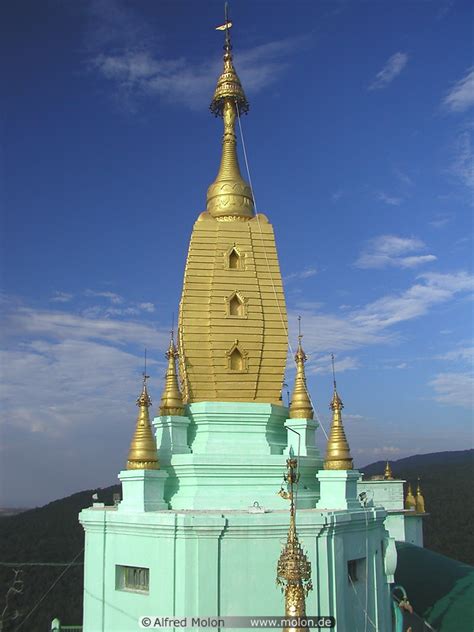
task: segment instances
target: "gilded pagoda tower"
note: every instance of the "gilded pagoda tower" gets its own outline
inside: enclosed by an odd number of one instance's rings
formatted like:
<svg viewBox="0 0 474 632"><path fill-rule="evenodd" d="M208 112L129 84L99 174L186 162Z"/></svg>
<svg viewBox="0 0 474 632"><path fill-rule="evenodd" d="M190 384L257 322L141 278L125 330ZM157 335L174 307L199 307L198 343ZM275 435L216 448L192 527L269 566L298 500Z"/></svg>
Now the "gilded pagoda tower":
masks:
<svg viewBox="0 0 474 632"><path fill-rule="evenodd" d="M220 167L214 181L208 188L206 210L199 215L192 232L185 270L179 317L179 333L178 346L184 403L188 404L203 401L230 401L278 403L283 383L288 344L286 307L273 229L265 215L255 214L253 192L241 175L237 154L236 120L249 110L249 105L233 63L229 31L226 27L223 67L210 107L212 114L223 119L224 129Z"/></svg>
<svg viewBox="0 0 474 632"><path fill-rule="evenodd" d="M226 14L223 68L211 104L211 112L223 120L222 154L216 178L208 188L206 208L194 223L185 267L176 345L173 333L166 353L167 367L156 416L150 420L147 375L138 401L139 413L125 468L119 473L123 499L110 508L99 502L81 512L80 519L86 533L84 580L84 632L129 632L154 625L148 614L171 621L169 614L193 627L194 617L255 616L281 613L293 617L319 613L336 619L335 632L363 629L369 617L376 630L390 630L389 582L393 580L393 553L384 525L386 513L381 507L362 507L358 494L359 471L354 470L341 420L342 403L336 393L333 402L334 419L326 470L316 443L317 417L307 386L301 330L295 357L296 370L291 407L284 406L281 395L288 350L287 316L273 228L265 216L256 212L253 191L241 174L237 156L237 129L249 105L233 63L228 20ZM359 607L357 590L369 596L365 610ZM289 622L280 627L296 632L305 627ZM347 581L348 568L353 573L354 591ZM291 501L289 528L287 498Z"/></svg>

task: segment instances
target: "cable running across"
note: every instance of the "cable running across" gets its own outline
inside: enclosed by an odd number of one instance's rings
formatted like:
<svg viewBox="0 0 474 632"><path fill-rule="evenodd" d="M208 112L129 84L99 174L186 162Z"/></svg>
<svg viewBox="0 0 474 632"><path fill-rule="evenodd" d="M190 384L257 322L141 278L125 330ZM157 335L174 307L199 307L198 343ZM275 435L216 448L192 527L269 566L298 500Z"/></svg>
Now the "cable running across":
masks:
<svg viewBox="0 0 474 632"><path fill-rule="evenodd" d="M249 185L251 190L255 208L256 216L268 270L280 316L281 321L288 339L289 346L292 357L294 357L294 353L292 345L288 335L288 331L283 316L274 281L268 258L260 222L256 198L254 192L245 143L241 122L240 110L237 101L235 101L238 122L243 151L244 158ZM328 435L317 412L309 392L307 392L310 402L317 420L325 436L326 440L328 440Z"/></svg>

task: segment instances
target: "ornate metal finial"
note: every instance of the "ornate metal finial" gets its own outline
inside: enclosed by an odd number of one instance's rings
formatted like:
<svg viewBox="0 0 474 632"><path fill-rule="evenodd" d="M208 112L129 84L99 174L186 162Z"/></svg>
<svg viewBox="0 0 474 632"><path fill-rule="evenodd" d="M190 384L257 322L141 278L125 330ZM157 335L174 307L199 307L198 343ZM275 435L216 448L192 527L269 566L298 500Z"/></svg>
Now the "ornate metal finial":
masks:
<svg viewBox="0 0 474 632"><path fill-rule="evenodd" d="M287 470L284 479L288 487L288 492L280 491L280 495L290 499L290 523L286 543L278 560L276 584L280 586L285 596L285 616L292 617L306 617L305 600L307 595L312 588L311 573L311 565L300 544L296 530L296 512L295 491L299 478L297 470L297 459L290 457L287 461ZM285 632L300 628L284 628Z"/></svg>
<svg viewBox="0 0 474 632"><path fill-rule="evenodd" d="M182 396L179 389L176 368L176 359L178 356L174 341L174 331L172 327L170 334L170 342L168 350L165 355L168 360L168 365L165 380L165 387L161 398L160 407L160 416L180 416L184 414L184 408Z"/></svg>
<svg viewBox="0 0 474 632"><path fill-rule="evenodd" d="M417 482L416 497L415 499L416 503L415 508L417 513L425 513L425 501L421 491L420 481L420 477L418 477Z"/></svg>
<svg viewBox="0 0 474 632"><path fill-rule="evenodd" d="M387 480L392 480L394 479L391 467L389 461L386 461L386 464L384 472L384 479Z"/></svg>
<svg viewBox="0 0 474 632"><path fill-rule="evenodd" d="M414 496L413 495L411 485L409 482L407 492L405 499L405 509L408 510L416 510L416 501Z"/></svg>
<svg viewBox="0 0 474 632"><path fill-rule="evenodd" d="M207 197L207 211L217 219L229 219L237 217L243 219L251 219L254 215L254 204L251 188L242 178L238 162L236 147L235 123L236 117L248 112L249 105L238 76L233 65L232 48L229 29L233 26L228 17L227 2L225 8L225 23L216 29L225 31L224 54L223 58L224 66L223 71L219 78L210 106L211 112L216 116L222 117L224 121L224 132L221 162L218 174L213 184L208 188Z"/></svg>
<svg viewBox="0 0 474 632"><path fill-rule="evenodd" d="M295 360L297 369L296 373L293 393L289 410L290 418L294 418L313 419L313 411L307 387L304 367L307 357L302 348L301 320L301 316L298 316L298 347L295 356Z"/></svg>
<svg viewBox="0 0 474 632"><path fill-rule="evenodd" d="M126 469L159 469L159 464L156 446L151 427L148 410L152 403L150 396L148 395L146 382L149 377L146 373L146 349L145 351L145 369L143 373L143 384L142 391L136 402L139 409L135 432L130 445Z"/></svg>
<svg viewBox="0 0 474 632"><path fill-rule="evenodd" d="M329 407L333 412L333 417L326 452L326 456L324 464L324 469L329 470L348 470L353 469L353 460L351 456L348 442L345 433L342 421L342 410L344 406L337 391L334 363L334 355L331 354L333 373L333 382L334 388L333 397Z"/></svg>

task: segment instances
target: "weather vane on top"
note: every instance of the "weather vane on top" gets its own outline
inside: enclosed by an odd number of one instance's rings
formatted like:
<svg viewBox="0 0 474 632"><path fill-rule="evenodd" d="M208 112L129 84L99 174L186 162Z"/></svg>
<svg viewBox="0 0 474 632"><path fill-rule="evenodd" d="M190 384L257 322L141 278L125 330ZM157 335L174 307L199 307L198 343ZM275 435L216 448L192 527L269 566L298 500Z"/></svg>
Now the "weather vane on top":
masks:
<svg viewBox="0 0 474 632"><path fill-rule="evenodd" d="M226 46L231 47L230 42L229 30L232 26L232 22L229 20L228 15L228 4L229 3L225 2L225 7L224 11L225 15L225 23L219 26L214 30L226 31Z"/></svg>
<svg viewBox="0 0 474 632"><path fill-rule="evenodd" d="M146 384L146 380L151 376L147 375L147 350L145 346L144 353L144 370L142 374L143 376L143 383Z"/></svg>

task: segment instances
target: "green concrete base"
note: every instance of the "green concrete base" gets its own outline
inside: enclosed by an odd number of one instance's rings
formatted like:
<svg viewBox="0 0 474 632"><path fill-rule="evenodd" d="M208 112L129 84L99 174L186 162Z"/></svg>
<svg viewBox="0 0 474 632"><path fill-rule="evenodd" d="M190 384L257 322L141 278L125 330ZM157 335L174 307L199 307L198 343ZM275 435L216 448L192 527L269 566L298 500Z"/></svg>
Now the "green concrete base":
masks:
<svg viewBox="0 0 474 632"><path fill-rule="evenodd" d="M315 458L320 459L320 454L319 450L316 446L315 436L315 432L319 425L314 419L287 419L284 424L287 431L287 446L284 451L284 454L298 456L309 456Z"/></svg>
<svg viewBox="0 0 474 632"><path fill-rule="evenodd" d="M158 448L158 456L161 467L166 466L170 464L172 454L185 454L191 452L188 442L188 431L190 423L190 419L185 416L160 416L154 418L153 423L156 430L156 441Z"/></svg>
<svg viewBox="0 0 474 632"><path fill-rule="evenodd" d="M286 509L289 503L278 495L283 483L283 475L286 470L286 455L273 455L256 457L239 455L233 456L183 454L172 456L165 496L172 509L246 509L255 503L266 509ZM300 457L300 485L298 495L298 508L313 508L318 500L319 494L315 473L320 465L320 460L308 457Z"/></svg>
<svg viewBox="0 0 474 632"><path fill-rule="evenodd" d="M173 616L261 615L284 614L284 597L275 582L277 562L289 528L289 510L261 514L241 511L205 511L128 513L111 508L85 510L81 511L80 518L86 532L84 611L84 632L136 632L140 615ZM355 511L324 512L313 509L299 511L296 518L299 537L311 563L314 588L307 597L306 612L313 614L335 615L337 620L336 632L364 630L364 613L359 603L367 604L367 612L380 632L391 631L391 604L384 566L384 544L386 533L383 527L384 510L373 509ZM149 568L149 591L124 591L116 585L116 566ZM353 587L347 579L348 563L355 559L361 567Z"/></svg>
<svg viewBox="0 0 474 632"><path fill-rule="evenodd" d="M314 474L322 465L322 460L314 443L314 433L317 424L311 420L287 420L288 408L269 404L221 402L201 402L187 406L187 417L157 417L154 422L157 429L157 445L162 465L170 475L165 486L165 497L172 509L205 510L215 509L244 510L256 503L264 509L285 509L287 502L278 495L286 468L286 461L290 446L297 445L298 436L288 428L292 428L301 434L300 482L297 505L301 508L314 508L319 496L318 483ZM184 437L185 429L187 433L186 444Z"/></svg>
<svg viewBox="0 0 474 632"><path fill-rule="evenodd" d="M358 498L358 494L357 483L360 477L360 473L356 470L321 470L316 474L320 484L320 498L316 506L319 509L349 509L354 510L361 509L361 503Z"/></svg>
<svg viewBox="0 0 474 632"><path fill-rule="evenodd" d="M146 512L163 510L168 509L168 504L164 499L164 486L169 474L162 470L125 470L120 472L118 477L122 484L122 499L118 508L119 512Z"/></svg>

